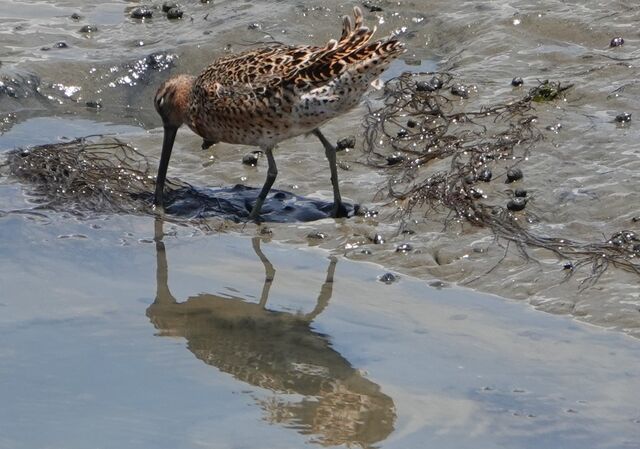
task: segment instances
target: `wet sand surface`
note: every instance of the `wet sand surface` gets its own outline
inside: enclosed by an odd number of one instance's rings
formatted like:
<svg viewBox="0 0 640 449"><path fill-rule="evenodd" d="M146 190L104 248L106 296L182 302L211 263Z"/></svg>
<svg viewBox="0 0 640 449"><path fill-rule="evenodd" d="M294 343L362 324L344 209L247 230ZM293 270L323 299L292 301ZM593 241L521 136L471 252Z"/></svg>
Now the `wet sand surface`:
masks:
<svg viewBox="0 0 640 449"><path fill-rule="evenodd" d="M162 239L152 217L97 214L93 217L37 209L27 187L0 175L0 359L0 438L1 448L148 447L407 447L493 447L632 448L640 441L640 343L640 316L639 276L611 267L592 288L580 289L586 271L563 283L566 262L543 250L529 249L532 261L496 245L490 231L462 226L443 227L444 214L414 215L410 234L399 234L395 207L374 192L384 188L389 173L361 165L363 106L323 128L331 140L355 134L356 149L339 153L341 189L347 200L378 211L377 216L260 225L224 222L225 232L203 232L201 227L165 223ZM640 9L631 4L588 1L578 6L560 2L418 2L372 2L383 10L365 13L381 36L395 30L407 41L408 53L390 69L387 78L408 71L447 69L476 89L468 102L489 103L519 97L541 78L575 84L565 100L535 107L545 138L519 166L526 176L516 186L528 189L535 199L526 207L538 234L597 242L624 228L638 232L640 163L635 115L626 126L614 122L615 115L638 110L637 25ZM270 38L288 43L322 43L339 32L339 18L354 5L337 2L188 2L182 20L168 20L155 2L154 18L142 21L128 16L138 2L47 2L5 0L0 13L0 152L94 134L116 135L156 163L163 134L151 101L157 86L172 73L197 72L215 57ZM220 144L202 152L201 140L186 130L180 130L168 175L207 189L262 185L267 170L263 158L251 168L240 160L254 148ZM320 201L332 200L328 167L318 141L301 136L284 143L276 151L279 173L275 188ZM497 181L486 186L489 201L504 202L511 187ZM377 279L390 269L400 280L387 286ZM523 89L510 86L513 76L524 77ZM625 37L624 46L608 47L615 36ZM396 252L401 243L411 243L413 252ZM82 32L85 25L95 25L98 31Z"/></svg>

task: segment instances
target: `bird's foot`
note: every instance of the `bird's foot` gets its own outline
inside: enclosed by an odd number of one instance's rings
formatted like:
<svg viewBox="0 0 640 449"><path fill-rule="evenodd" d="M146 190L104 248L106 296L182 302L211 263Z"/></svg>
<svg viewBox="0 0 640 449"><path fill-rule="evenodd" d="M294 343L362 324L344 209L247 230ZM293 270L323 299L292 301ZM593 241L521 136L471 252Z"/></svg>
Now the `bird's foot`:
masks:
<svg viewBox="0 0 640 449"><path fill-rule="evenodd" d="M348 211L344 204L342 203L334 203L334 205L331 212L331 217L334 218L347 218L348 216Z"/></svg>

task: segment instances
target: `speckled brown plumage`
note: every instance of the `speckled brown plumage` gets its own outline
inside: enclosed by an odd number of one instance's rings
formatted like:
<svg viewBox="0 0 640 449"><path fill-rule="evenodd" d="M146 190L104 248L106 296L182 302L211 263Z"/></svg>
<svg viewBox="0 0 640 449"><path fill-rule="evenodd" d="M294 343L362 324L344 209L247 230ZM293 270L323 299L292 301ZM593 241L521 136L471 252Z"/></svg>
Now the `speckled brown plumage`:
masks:
<svg viewBox="0 0 640 449"><path fill-rule="evenodd" d="M339 40L331 40L324 46L295 46L273 45L218 59L195 77L183 75L169 79L159 88L154 101L166 127L176 128L185 123L208 144L212 142L224 142L259 146L270 151L278 142L299 135L313 132L320 137L318 126L356 106L370 84L378 77L393 59L403 52L403 45L393 37L371 42L373 31L363 25L362 11L356 6L354 12L355 21L349 17L344 17L342 34ZM332 167L332 182L335 178L334 195L337 191L337 178ZM275 164L269 156L270 173L275 170ZM321 137L326 151L330 151L327 140Z"/></svg>

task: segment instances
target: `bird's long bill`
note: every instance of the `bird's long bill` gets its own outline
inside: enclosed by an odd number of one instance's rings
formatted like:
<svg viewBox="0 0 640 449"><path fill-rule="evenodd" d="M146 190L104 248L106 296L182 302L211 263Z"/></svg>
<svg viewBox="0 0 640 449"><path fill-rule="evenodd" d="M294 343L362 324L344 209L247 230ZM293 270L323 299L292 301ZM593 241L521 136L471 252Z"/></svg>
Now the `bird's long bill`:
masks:
<svg viewBox="0 0 640 449"><path fill-rule="evenodd" d="M156 180L156 185L154 201L154 205L158 207L164 207L163 199L164 187L168 167L174 142L178 128L165 126L164 129L164 136L161 157Z"/></svg>

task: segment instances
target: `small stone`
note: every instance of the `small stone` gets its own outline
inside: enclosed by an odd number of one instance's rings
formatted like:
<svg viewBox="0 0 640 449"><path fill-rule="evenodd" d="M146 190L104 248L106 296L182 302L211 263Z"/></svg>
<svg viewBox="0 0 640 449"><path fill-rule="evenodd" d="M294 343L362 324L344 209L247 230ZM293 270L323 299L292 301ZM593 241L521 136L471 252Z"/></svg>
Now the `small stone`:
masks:
<svg viewBox="0 0 640 449"><path fill-rule="evenodd" d="M379 277L379 280L384 283L388 285L393 283L397 281L398 277L392 273L388 272Z"/></svg>
<svg viewBox="0 0 640 449"><path fill-rule="evenodd" d="M384 244L385 242L384 238L383 236L379 234L375 234L372 238L371 236L371 241L375 244Z"/></svg>
<svg viewBox="0 0 640 449"><path fill-rule="evenodd" d="M524 82L522 78L520 77L514 77L511 82L511 85L515 87L519 87L523 85Z"/></svg>
<svg viewBox="0 0 640 449"><path fill-rule="evenodd" d="M506 183L511 183L519 180L523 178L523 173L521 169L517 168L512 168L507 171L506 176L507 178Z"/></svg>
<svg viewBox="0 0 640 449"><path fill-rule="evenodd" d="M405 157L401 154L397 153L393 153L395 154L390 155L386 158L387 162L387 165L391 166L396 165L404 161Z"/></svg>
<svg viewBox="0 0 640 449"><path fill-rule="evenodd" d="M375 218L377 217L379 213L377 210L373 209L368 209L363 207L362 209L364 210L364 215L362 215L366 218Z"/></svg>
<svg viewBox="0 0 640 449"><path fill-rule="evenodd" d="M407 127L410 128L415 128L418 124L415 120L409 119L406 124Z"/></svg>
<svg viewBox="0 0 640 449"><path fill-rule="evenodd" d="M69 48L68 47L68 46L65 42L61 41L54 44L54 48L63 49Z"/></svg>
<svg viewBox="0 0 640 449"><path fill-rule="evenodd" d="M171 8L167 13L167 18L171 20L179 19L183 17L183 11L176 7L175 8Z"/></svg>
<svg viewBox="0 0 640 449"><path fill-rule="evenodd" d="M254 167L257 165L259 156L262 153L259 151L254 151L243 156L242 160L242 164Z"/></svg>
<svg viewBox="0 0 640 449"><path fill-rule="evenodd" d="M308 239L315 239L319 240L324 239L327 237L326 234L323 233L318 231L313 231L315 232L310 232L307 236Z"/></svg>
<svg viewBox="0 0 640 449"><path fill-rule="evenodd" d="M404 243L399 245L396 247L396 252L400 252L405 253L412 251L413 249L412 245L408 243Z"/></svg>
<svg viewBox="0 0 640 449"><path fill-rule="evenodd" d="M356 142L356 137L354 136L350 136L339 139L336 144L336 151L342 151L347 149L351 149L355 148Z"/></svg>
<svg viewBox="0 0 640 449"><path fill-rule="evenodd" d="M93 33L98 31L98 27L95 25L88 24L90 25L85 25L82 27L81 27L79 31L82 33Z"/></svg>
<svg viewBox="0 0 640 449"><path fill-rule="evenodd" d="M409 133L406 129L400 129L399 131L398 129L397 136L399 138L403 138L408 137Z"/></svg>
<svg viewBox="0 0 640 449"><path fill-rule="evenodd" d="M249 30L258 30L262 29L262 25L260 23L256 22L249 24L248 27Z"/></svg>
<svg viewBox="0 0 640 449"><path fill-rule="evenodd" d="M440 289L444 288L448 286L445 282L438 280L428 283L428 285L434 288Z"/></svg>
<svg viewBox="0 0 640 449"><path fill-rule="evenodd" d="M615 117L615 121L619 123L627 123L631 121L632 114L627 112L624 112L619 114Z"/></svg>
<svg viewBox="0 0 640 449"><path fill-rule="evenodd" d="M178 8L180 6L175 2L167 1L162 4L162 11L166 13L170 10L174 8Z"/></svg>
<svg viewBox="0 0 640 449"><path fill-rule="evenodd" d="M616 47L624 45L624 39L621 37L614 37L610 42L610 47Z"/></svg>
<svg viewBox="0 0 640 449"><path fill-rule="evenodd" d="M508 201L507 205L507 209L511 211L520 211L524 209L526 205L527 201L526 198L518 197L517 197Z"/></svg>
<svg viewBox="0 0 640 449"><path fill-rule="evenodd" d="M368 9L369 9L370 12L382 12L383 10L381 7L374 5L369 2L363 2L363 6Z"/></svg>
<svg viewBox="0 0 640 449"><path fill-rule="evenodd" d="M433 76L429 82L432 87L434 90L438 90L442 88L444 84L444 83L441 78L437 77L439 76Z"/></svg>
<svg viewBox="0 0 640 449"><path fill-rule="evenodd" d="M469 91L467 87L461 84L454 84L451 88L450 90L451 94L467 99L469 96Z"/></svg>
<svg viewBox="0 0 640 449"><path fill-rule="evenodd" d="M130 13L130 16L135 19L145 19L150 18L153 16L153 12L151 8L147 6L142 6L134 8Z"/></svg>
<svg viewBox="0 0 640 449"><path fill-rule="evenodd" d="M473 199L480 199L484 197L484 193L481 189L473 187L469 190L469 191Z"/></svg>
<svg viewBox="0 0 640 449"><path fill-rule="evenodd" d="M79 13L74 13L70 16L72 20L78 21L82 18Z"/></svg>
<svg viewBox="0 0 640 449"><path fill-rule="evenodd" d="M514 191L514 195L515 197L519 197L523 198L528 196L527 195L528 193L526 189L519 188Z"/></svg>
<svg viewBox="0 0 640 449"><path fill-rule="evenodd" d="M416 91L421 92L433 92L437 90L438 89L429 82L425 81L420 81L416 83Z"/></svg>
<svg viewBox="0 0 640 449"><path fill-rule="evenodd" d="M492 178L492 172L489 168L485 168L477 175L477 179L484 182L490 182Z"/></svg>
<svg viewBox="0 0 640 449"><path fill-rule="evenodd" d="M90 100L85 103L86 107L95 109L99 109L102 108L102 103L99 101Z"/></svg>
<svg viewBox="0 0 640 449"><path fill-rule="evenodd" d="M640 222L640 216L636 216L632 218L632 221L635 222Z"/></svg>
<svg viewBox="0 0 640 449"><path fill-rule="evenodd" d="M569 262L566 262L563 266L563 270L573 270L574 268L574 267L573 263Z"/></svg>

